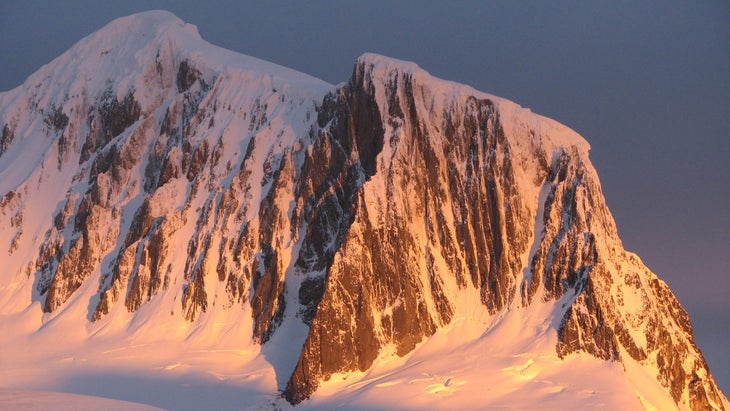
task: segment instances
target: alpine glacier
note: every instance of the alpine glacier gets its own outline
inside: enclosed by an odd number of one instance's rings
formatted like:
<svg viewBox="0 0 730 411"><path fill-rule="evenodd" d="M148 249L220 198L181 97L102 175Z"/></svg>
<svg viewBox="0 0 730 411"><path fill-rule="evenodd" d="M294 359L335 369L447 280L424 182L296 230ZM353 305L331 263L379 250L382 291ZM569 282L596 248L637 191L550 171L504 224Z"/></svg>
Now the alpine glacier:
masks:
<svg viewBox="0 0 730 411"><path fill-rule="evenodd" d="M334 86L312 77L205 43L194 28L168 12L152 11L115 20L39 70L16 89L0 94L0 336L0 385L9 388L67 390L176 408L197 407L201 404L171 398L215 382L241 393L226 406L299 406L317 408L393 408L598 407L630 409L726 409L730 403L717 386L694 340L689 317L665 283L622 245L588 154L590 145L571 129L503 99L433 77L417 65L373 54L361 55L348 82ZM144 397L100 384L80 384L82 374L130 383L118 375L185 380L188 388L163 388ZM215 404L223 398L209 390L203 404Z"/></svg>

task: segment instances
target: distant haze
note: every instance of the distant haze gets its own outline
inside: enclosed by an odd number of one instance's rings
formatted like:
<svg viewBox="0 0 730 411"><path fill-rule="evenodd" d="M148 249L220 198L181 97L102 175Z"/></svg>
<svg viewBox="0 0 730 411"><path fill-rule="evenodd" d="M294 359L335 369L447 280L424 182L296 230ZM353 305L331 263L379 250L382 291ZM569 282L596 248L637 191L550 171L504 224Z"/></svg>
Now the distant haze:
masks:
<svg viewBox="0 0 730 411"><path fill-rule="evenodd" d="M368 51L416 62L434 75L507 98L572 127L592 144L591 156L626 248L636 252L656 274L667 282L691 315L698 344L726 395L730 390L730 197L730 1L697 2L585 2L558 4L551 2L409 2L285 2L274 5L215 2L130 1L120 2L74 1L0 1L0 91L20 86L28 75L116 17L154 8L170 10L187 22L197 25L203 38L216 45L284 65L337 84L348 79L355 57Z"/></svg>

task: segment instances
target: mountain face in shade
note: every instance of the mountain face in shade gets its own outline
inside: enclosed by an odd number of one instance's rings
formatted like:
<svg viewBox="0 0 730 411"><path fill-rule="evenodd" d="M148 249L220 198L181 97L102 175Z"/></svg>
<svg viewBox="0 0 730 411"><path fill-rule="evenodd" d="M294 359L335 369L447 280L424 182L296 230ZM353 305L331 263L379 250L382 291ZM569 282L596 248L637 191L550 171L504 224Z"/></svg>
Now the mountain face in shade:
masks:
<svg viewBox="0 0 730 411"><path fill-rule="evenodd" d="M572 130L501 98L435 78L413 64L368 53L358 58L348 82L336 87L300 73L212 46L200 39L195 28L164 12L148 12L116 20L35 73L20 87L0 95L0 246L4 269L0 277L0 313L9 316L32 309L43 310L42 323L66 317L87 327L90 336L121 324L161 324L173 318L216 335L214 324L220 318L236 318L244 337L260 346L288 352L292 360L281 365L280 389L291 404L301 403L334 377L369 370L381 357L405 357L439 331L464 318L489 318L484 334L508 319L545 320L543 330L523 329L525 335L553 332L556 357L586 355L621 364L627 375L641 368L675 404L692 409L724 409L727 404L693 339L689 317L666 285L623 247L588 155L589 144Z"/></svg>

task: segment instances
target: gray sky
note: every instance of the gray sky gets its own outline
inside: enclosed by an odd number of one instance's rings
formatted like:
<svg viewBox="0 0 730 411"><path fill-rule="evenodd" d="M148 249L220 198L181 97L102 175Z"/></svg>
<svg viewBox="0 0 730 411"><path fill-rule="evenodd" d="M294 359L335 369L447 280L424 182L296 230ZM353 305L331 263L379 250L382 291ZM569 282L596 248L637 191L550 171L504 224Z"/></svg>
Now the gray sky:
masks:
<svg viewBox="0 0 730 411"><path fill-rule="evenodd" d="M505 97L574 128L592 144L591 156L626 248L637 253L648 266L671 287L692 318L697 341L724 392L730 393L730 172L730 2L725 0L685 1L559 1L489 1L432 2L386 1L288 2L160 1L0 1L0 91L20 85L35 70L114 18L149 9L168 9L185 21L197 25L203 38L214 44L302 71L336 84L348 79L356 56L368 51L415 62L435 76L464 83L486 92Z"/></svg>

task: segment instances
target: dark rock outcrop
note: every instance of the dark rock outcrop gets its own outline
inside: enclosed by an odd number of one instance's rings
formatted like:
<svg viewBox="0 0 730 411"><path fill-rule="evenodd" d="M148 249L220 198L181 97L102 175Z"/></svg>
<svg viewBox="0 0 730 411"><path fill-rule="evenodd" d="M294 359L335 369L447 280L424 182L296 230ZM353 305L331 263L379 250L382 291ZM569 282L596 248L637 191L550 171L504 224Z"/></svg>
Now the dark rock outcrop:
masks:
<svg viewBox="0 0 730 411"><path fill-rule="evenodd" d="M405 355L439 326L451 322L454 304L444 292L444 281L450 281L462 288L470 286L480 290L481 299L491 312L498 312L513 299L516 278L521 268L520 256L528 246L528 230L519 222L530 219L515 189L508 144L493 102L464 96L457 109L424 115L418 111L430 91L428 83L419 83L411 73L395 71L381 73L366 59L356 65L351 82L338 92L342 101L334 106L350 108L333 121L325 117L319 121L338 142L346 138L354 143L344 147L356 147L363 174L368 179L374 175L383 183L385 193L372 192L367 186L360 187L346 210L353 218L330 265L324 264L327 274L324 292L316 309L308 308L308 313L315 312L301 356L285 391L288 400L295 403L309 396L321 382L335 373L368 369L386 345L395 344L397 355ZM447 268L443 273L434 266L434 251ZM414 231L414 224L425 226L425 238L420 238ZM369 196L379 196L375 210L366 205ZM385 107L375 100L380 91L388 97ZM506 197L513 203L508 210L500 205ZM367 100L377 111L361 108ZM383 124L389 124L389 135L383 135ZM388 146L389 158L383 154L383 146Z"/></svg>

